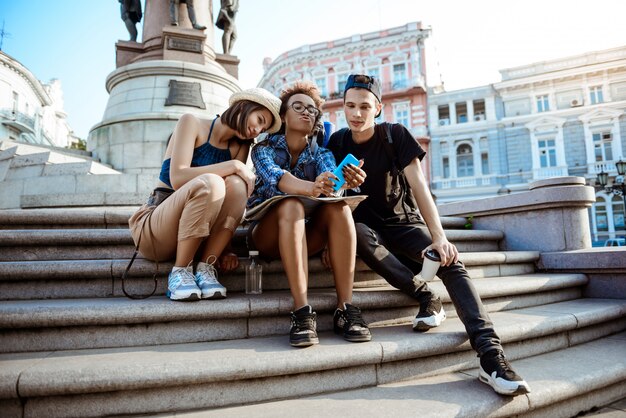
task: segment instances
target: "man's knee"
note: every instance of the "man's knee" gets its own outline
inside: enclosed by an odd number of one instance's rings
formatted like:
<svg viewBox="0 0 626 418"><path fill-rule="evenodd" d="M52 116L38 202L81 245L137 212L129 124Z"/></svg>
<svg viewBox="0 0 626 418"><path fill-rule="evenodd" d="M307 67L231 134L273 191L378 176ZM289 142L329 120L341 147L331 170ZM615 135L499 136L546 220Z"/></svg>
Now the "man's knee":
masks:
<svg viewBox="0 0 626 418"><path fill-rule="evenodd" d="M372 229L367 226L366 224L357 222L355 225L356 235L358 240L366 241L370 241L374 239L375 239L374 233Z"/></svg>

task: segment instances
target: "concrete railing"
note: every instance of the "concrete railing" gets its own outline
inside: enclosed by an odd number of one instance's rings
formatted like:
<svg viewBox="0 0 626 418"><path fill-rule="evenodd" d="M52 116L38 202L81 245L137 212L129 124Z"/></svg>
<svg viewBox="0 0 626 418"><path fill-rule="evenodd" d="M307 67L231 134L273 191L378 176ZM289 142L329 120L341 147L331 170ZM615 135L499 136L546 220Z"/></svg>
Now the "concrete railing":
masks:
<svg viewBox="0 0 626 418"><path fill-rule="evenodd" d="M559 177L534 182L529 185L530 190L526 192L483 199L442 204L439 208L440 216L458 216L471 217L472 224L478 229L495 229L504 232L504 238L500 244L501 250L533 250L543 252L578 250L591 248L591 242L588 209L595 201L594 189L586 185L583 177Z"/></svg>

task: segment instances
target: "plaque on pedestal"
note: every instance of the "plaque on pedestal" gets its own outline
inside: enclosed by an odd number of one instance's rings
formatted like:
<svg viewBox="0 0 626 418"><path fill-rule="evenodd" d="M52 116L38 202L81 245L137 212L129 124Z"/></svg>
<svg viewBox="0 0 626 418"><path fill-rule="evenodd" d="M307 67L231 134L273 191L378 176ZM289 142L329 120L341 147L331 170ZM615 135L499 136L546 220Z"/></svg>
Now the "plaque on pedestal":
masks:
<svg viewBox="0 0 626 418"><path fill-rule="evenodd" d="M205 64L207 60L214 59L214 53L211 48L205 45L206 35L201 31L176 27L163 27L164 46L163 44L163 59L168 60L174 60L192 62L200 64Z"/></svg>
<svg viewBox="0 0 626 418"><path fill-rule="evenodd" d="M176 105L197 107L202 109L206 109L204 101L202 97L201 88L201 84L196 82L187 82L174 80L170 80L169 87L169 93L164 106L171 106Z"/></svg>

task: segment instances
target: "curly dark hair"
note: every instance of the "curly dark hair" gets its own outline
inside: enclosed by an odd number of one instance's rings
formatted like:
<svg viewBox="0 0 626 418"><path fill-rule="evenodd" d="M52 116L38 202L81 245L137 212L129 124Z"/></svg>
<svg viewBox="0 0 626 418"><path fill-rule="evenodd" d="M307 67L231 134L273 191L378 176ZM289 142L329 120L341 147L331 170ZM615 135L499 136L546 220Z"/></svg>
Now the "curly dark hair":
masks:
<svg viewBox="0 0 626 418"><path fill-rule="evenodd" d="M293 95L302 94L309 96L313 100L316 107L321 113L314 119L314 131L317 129L322 117L322 106L324 102L320 94L320 92L315 83L308 81L298 81L293 84L282 91L279 97L282 102L279 113L281 118L286 114L288 101ZM279 133L285 133L285 125L283 124L280 129Z"/></svg>

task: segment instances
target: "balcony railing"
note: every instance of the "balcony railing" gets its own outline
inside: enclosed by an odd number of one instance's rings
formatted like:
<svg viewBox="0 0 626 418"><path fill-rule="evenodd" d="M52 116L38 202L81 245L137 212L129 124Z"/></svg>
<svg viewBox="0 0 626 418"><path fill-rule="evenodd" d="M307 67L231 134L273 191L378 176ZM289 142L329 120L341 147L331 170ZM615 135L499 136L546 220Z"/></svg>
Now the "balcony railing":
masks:
<svg viewBox="0 0 626 418"><path fill-rule="evenodd" d="M35 119L31 117L24 113L8 108L0 109L0 118L2 118L4 123L8 124L18 129L23 132L29 132L34 133L35 125Z"/></svg>
<svg viewBox="0 0 626 418"><path fill-rule="evenodd" d="M433 188L438 189L467 188L469 187L492 186L498 184L497 179L500 176L496 175L485 175L487 176L466 177L452 178L446 179L436 180L432 182Z"/></svg>
<svg viewBox="0 0 626 418"><path fill-rule="evenodd" d="M616 164L617 160L612 160L610 161L601 161L590 164L588 164L588 174L596 175L603 171L610 174L616 174L617 172L615 162Z"/></svg>
<svg viewBox="0 0 626 418"><path fill-rule="evenodd" d="M552 167L538 168L533 170L533 179L537 180L540 179L545 179L555 177L559 177L568 176L568 166L563 166L561 167Z"/></svg>

